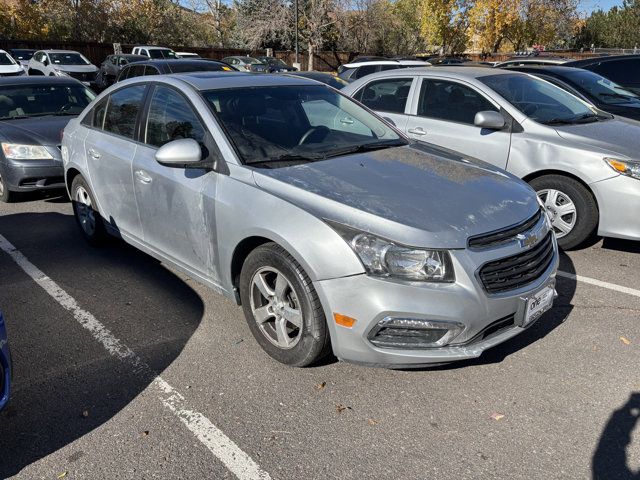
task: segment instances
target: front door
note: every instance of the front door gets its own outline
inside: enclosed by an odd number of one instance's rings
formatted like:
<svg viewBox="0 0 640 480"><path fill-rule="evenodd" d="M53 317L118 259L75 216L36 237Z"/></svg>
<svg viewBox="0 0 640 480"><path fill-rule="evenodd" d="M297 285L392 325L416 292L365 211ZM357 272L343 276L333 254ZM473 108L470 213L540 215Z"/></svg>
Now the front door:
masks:
<svg viewBox="0 0 640 480"><path fill-rule="evenodd" d="M480 128L474 125L475 114L482 111L499 111L498 107L481 93L470 86L457 82L435 78L422 77L417 96L411 107L412 113L409 117L405 131L411 138L441 146L487 162L502 168L506 168L510 150L511 134L508 127L499 131Z"/></svg>
<svg viewBox="0 0 640 480"><path fill-rule="evenodd" d="M158 148L167 143L177 139L192 138L204 146L206 133L204 125L191 104L181 93L168 86L156 86L152 94L146 121L142 129L142 143L136 152L133 167L133 180L145 241L148 246L193 272L202 275L215 282L217 277L214 267L215 223L215 197L217 174L206 170L167 167L160 164L154 159Z"/></svg>

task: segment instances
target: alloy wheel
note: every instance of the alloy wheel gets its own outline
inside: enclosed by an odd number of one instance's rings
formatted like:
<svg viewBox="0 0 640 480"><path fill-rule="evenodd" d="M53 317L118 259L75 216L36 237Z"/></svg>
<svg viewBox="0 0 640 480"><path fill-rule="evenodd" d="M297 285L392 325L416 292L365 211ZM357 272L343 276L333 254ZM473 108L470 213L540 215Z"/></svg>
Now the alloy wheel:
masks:
<svg viewBox="0 0 640 480"><path fill-rule="evenodd" d="M289 349L297 345L302 335L303 317L299 300L289 280L279 271L272 267L264 267L257 271L253 276L251 283L251 309L255 320L261 332L272 344L282 349Z"/></svg>
<svg viewBox="0 0 640 480"><path fill-rule="evenodd" d="M75 196L75 203L76 213L80 224L85 233L90 236L94 234L96 225L95 222L95 215L92 207L91 198L85 188L80 186L76 189Z"/></svg>
<svg viewBox="0 0 640 480"><path fill-rule="evenodd" d="M547 214L550 219L553 228L557 238L561 238L569 234L575 226L577 218L577 209L572 199L564 192L554 189L544 189L537 192L538 196L543 203Z"/></svg>

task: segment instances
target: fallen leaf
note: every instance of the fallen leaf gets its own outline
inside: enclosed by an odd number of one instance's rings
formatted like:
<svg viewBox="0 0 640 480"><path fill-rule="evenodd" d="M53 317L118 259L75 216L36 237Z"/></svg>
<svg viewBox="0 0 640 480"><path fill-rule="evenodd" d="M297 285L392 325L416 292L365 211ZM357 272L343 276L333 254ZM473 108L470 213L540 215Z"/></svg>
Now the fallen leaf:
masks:
<svg viewBox="0 0 640 480"><path fill-rule="evenodd" d="M368 421L369 425L373 426L377 424L378 422L375 420L371 418L369 418Z"/></svg>
<svg viewBox="0 0 640 480"><path fill-rule="evenodd" d="M491 414L491 418L497 421L501 420L505 415L495 412Z"/></svg>
<svg viewBox="0 0 640 480"><path fill-rule="evenodd" d="M67 472L65 472L67 471L63 472L57 475L57 478L60 479L65 478L67 476Z"/></svg>
<svg viewBox="0 0 640 480"><path fill-rule="evenodd" d="M323 381L315 386L317 390L322 390L326 385L326 381Z"/></svg>
<svg viewBox="0 0 640 480"><path fill-rule="evenodd" d="M149 435L149 431L143 431L139 434L142 436L147 436Z"/></svg>
<svg viewBox="0 0 640 480"><path fill-rule="evenodd" d="M625 337L623 336L620 337L621 342L625 345L630 345L631 343L631 341Z"/></svg>
<svg viewBox="0 0 640 480"><path fill-rule="evenodd" d="M341 404L337 404L336 407L336 411L339 413L341 413L345 411L346 410L352 410L352 407L348 406L345 406Z"/></svg>
<svg viewBox="0 0 640 480"><path fill-rule="evenodd" d="M85 409L81 412L81 416L84 418L88 418L89 414L89 411L86 409Z"/></svg>

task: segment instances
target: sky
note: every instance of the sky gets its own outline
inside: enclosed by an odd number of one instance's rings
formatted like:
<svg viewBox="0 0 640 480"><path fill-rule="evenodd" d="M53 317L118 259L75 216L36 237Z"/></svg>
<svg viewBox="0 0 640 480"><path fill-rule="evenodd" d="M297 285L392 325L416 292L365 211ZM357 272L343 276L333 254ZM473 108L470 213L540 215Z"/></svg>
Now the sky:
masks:
<svg viewBox="0 0 640 480"><path fill-rule="evenodd" d="M579 11L586 13L590 13L595 10L601 9L606 11L607 10L614 6L618 6L622 4L622 0L580 0Z"/></svg>

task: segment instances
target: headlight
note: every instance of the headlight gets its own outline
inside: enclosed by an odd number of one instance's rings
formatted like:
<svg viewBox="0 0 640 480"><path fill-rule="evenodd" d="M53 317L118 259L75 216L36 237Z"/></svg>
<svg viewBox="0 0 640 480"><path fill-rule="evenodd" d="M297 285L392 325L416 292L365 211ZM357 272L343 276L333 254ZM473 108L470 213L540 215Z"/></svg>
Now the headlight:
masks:
<svg viewBox="0 0 640 480"><path fill-rule="evenodd" d="M383 277L391 277L414 281L441 282L448 283L456 281L451 258L449 252L442 250L435 250L406 247L368 233L358 231L346 226L332 222L326 222L343 237L358 256L368 274Z"/></svg>
<svg viewBox="0 0 640 480"><path fill-rule="evenodd" d="M69 76L69 74L63 71L59 70L55 69L57 70L54 70L54 74L57 76Z"/></svg>
<svg viewBox="0 0 640 480"><path fill-rule="evenodd" d="M613 158L604 158L604 161L614 170L619 173L633 178L640 179L640 162L637 161L621 160Z"/></svg>
<svg viewBox="0 0 640 480"><path fill-rule="evenodd" d="M20 160L49 160L54 158L43 146L35 145L22 145L2 142L2 149L4 154L7 159Z"/></svg>

